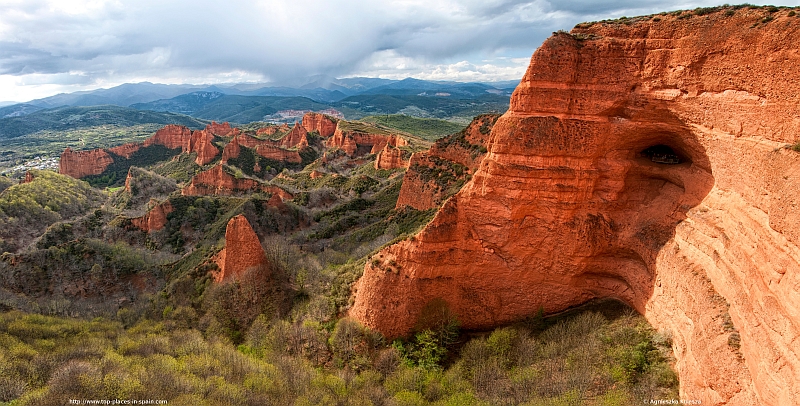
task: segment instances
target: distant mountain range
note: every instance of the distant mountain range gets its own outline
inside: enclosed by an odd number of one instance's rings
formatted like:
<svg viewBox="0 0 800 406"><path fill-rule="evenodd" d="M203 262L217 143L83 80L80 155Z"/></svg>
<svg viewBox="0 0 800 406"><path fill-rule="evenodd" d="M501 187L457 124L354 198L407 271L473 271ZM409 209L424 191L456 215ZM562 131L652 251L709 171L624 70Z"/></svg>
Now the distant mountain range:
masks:
<svg viewBox="0 0 800 406"><path fill-rule="evenodd" d="M333 107L342 111L347 118L357 118L370 114L392 114L399 113L423 117L449 118L465 114L464 119L473 111L505 110L510 94L519 81L509 81L493 83L469 83L438 81L428 81L410 78L399 80L372 78L350 78L338 79L320 75L275 86L264 84L204 85L170 85L147 83L125 84L111 88L65 94L0 107L0 119L22 117L43 110L67 106L92 106L107 105L181 114L203 119L244 123L271 119L276 113L287 110L321 110Z"/></svg>

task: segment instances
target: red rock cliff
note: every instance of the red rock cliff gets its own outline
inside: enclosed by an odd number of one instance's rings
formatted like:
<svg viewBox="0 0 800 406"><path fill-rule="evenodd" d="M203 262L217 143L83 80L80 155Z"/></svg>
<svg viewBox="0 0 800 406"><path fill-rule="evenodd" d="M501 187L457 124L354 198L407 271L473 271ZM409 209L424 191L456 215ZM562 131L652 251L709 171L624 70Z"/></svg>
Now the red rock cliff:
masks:
<svg viewBox="0 0 800 406"><path fill-rule="evenodd" d="M302 119L302 125L308 132L312 132L316 131L322 138L327 138L333 135L336 129L336 121L329 117L323 114L310 112L305 114Z"/></svg>
<svg viewBox="0 0 800 406"><path fill-rule="evenodd" d="M269 272L269 264L258 238L247 219L242 215L237 215L228 222L225 236L226 242L225 248L217 255L216 261L220 270L213 275L216 282L223 282L239 278L247 271L253 269L259 269Z"/></svg>
<svg viewBox="0 0 800 406"><path fill-rule="evenodd" d="M99 175L113 162L113 158L103 149L99 149L84 151L74 151L67 147L61 155L59 166L59 173L65 175L75 178L80 178L91 175Z"/></svg>
<svg viewBox="0 0 800 406"><path fill-rule="evenodd" d="M184 152L196 152L197 154L196 163L201 166L205 165L213 161L216 156L220 154L219 150L212 142L214 138L210 130L206 130L194 131L191 136L187 147Z"/></svg>
<svg viewBox="0 0 800 406"><path fill-rule="evenodd" d="M800 132L800 63L800 24L784 10L769 15L775 19L763 24L767 10L744 8L688 18L629 19L622 23L586 25L551 37L534 54L529 68L512 97L510 109L493 127L486 156L470 182L443 206L432 222L416 237L385 249L370 260L358 284L351 315L390 337L408 333L426 302L443 297L466 328L487 328L517 320L542 308L550 314L598 297L616 297L634 306L657 328L672 335L683 399L701 400L704 405L800 405L800 225L793 209L800 201L800 154L783 147L798 140Z"/></svg>
<svg viewBox="0 0 800 406"><path fill-rule="evenodd" d="M181 148L186 151L192 132L188 127L177 125L168 125L158 131L144 142L144 146L147 147L153 145L161 145L171 149Z"/></svg>
<svg viewBox="0 0 800 406"><path fill-rule="evenodd" d="M387 143L382 150L377 153L374 165L375 169L394 169L407 167L409 162L409 157L404 158L404 151L398 148L392 146Z"/></svg>

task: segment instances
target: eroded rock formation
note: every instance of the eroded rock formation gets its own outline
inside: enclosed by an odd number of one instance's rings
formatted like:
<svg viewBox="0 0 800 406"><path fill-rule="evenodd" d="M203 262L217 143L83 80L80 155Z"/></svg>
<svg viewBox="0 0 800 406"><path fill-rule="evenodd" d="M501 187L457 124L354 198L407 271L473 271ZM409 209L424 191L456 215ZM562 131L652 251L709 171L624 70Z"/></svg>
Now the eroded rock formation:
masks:
<svg viewBox="0 0 800 406"><path fill-rule="evenodd" d="M225 247L217 256L215 260L220 270L214 274L215 281L219 283L239 278L246 272L250 270L258 270L269 272L269 263L258 238L247 219L242 215L237 215L228 222L225 235Z"/></svg>
<svg viewBox="0 0 800 406"><path fill-rule="evenodd" d="M468 175L474 173L487 151L486 147L491 130L499 115L483 115L477 117L462 131L440 139L427 151L413 154L408 165L396 205L397 209L409 206L418 210L426 210L438 207L444 199L453 193L451 189L464 182Z"/></svg>
<svg viewBox="0 0 800 406"><path fill-rule="evenodd" d="M65 175L75 178L80 178L91 175L97 175L102 173L113 162L113 158L103 149L99 149L83 151L74 151L67 147L61 155L59 166L59 173Z"/></svg>
<svg viewBox="0 0 800 406"><path fill-rule="evenodd" d="M336 129L336 121L323 114L310 112L304 115L302 121L302 125L308 132L312 132L316 131L322 138L327 138L333 135Z"/></svg>
<svg viewBox="0 0 800 406"><path fill-rule="evenodd" d="M386 248L367 262L350 314L390 337L409 333L426 302L444 298L465 328L489 328L523 318L541 309L551 314L597 297L617 297L642 312L655 327L672 335L683 399L701 400L704 405L787 405L800 403L800 229L792 209L800 200L800 154L784 148L800 135L800 45L800 24L784 10L772 13L764 9L742 8L689 18L670 16L583 25L551 37L535 52L529 68L512 97L510 108L493 127L486 155L469 184L445 203L432 222L416 237Z"/></svg>
<svg viewBox="0 0 800 406"><path fill-rule="evenodd" d="M408 166L409 160L406 154L411 155L398 148L394 147L387 143L382 150L377 153L374 165L375 169L393 169L404 168Z"/></svg>
<svg viewBox="0 0 800 406"><path fill-rule="evenodd" d="M144 146L147 147L153 145L161 145L171 149L181 148L185 151L190 139L192 131L188 127L177 125L168 125L158 131L144 142Z"/></svg>
<svg viewBox="0 0 800 406"><path fill-rule="evenodd" d="M214 138L210 129L205 129L207 130L194 131L190 137L188 145L184 148L184 152L196 152L197 156L195 162L201 166L205 165L213 161L220 153L219 149L212 143Z"/></svg>
<svg viewBox="0 0 800 406"><path fill-rule="evenodd" d="M161 203L155 204L153 206L144 216L131 219L131 224L135 227L146 232L157 231L163 229L167 223L167 215L174 210L170 202L168 200Z"/></svg>
<svg viewBox="0 0 800 406"><path fill-rule="evenodd" d="M370 153L375 154L382 150L388 144L394 147L404 146L408 145L407 141L398 135L389 135L372 133L343 129L338 125L336 130L332 136L326 140L325 145L330 148L338 148L342 150L349 156L358 156Z"/></svg>

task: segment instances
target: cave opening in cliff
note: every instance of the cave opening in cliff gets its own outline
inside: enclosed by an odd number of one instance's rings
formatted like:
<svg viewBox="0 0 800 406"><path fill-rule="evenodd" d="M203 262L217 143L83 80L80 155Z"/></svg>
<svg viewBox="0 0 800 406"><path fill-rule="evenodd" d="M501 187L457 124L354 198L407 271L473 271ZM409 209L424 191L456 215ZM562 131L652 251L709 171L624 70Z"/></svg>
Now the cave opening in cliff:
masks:
<svg viewBox="0 0 800 406"><path fill-rule="evenodd" d="M641 151L640 155L650 160L654 163L672 165L679 164L687 160L669 146L662 144L657 144L649 147Z"/></svg>

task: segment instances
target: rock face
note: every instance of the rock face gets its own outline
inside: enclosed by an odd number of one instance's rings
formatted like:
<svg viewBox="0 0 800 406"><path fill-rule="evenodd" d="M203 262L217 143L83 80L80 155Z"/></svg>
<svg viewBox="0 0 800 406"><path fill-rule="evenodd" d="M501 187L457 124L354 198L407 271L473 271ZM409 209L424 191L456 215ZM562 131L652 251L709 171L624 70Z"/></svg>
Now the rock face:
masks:
<svg viewBox="0 0 800 406"><path fill-rule="evenodd" d="M226 241L224 249L217 255L216 260L219 270L214 276L215 281L219 283L239 278L247 271L253 269L260 269L269 272L269 264L258 238L247 219L242 215L237 215L228 222L225 237Z"/></svg>
<svg viewBox="0 0 800 406"><path fill-rule="evenodd" d="M483 115L475 118L467 128L460 132L440 139L426 152L415 153L411 158L403 180L396 207L398 209L408 206L418 210L426 210L438 207L449 194L451 189L464 182L467 176L475 172L486 153L486 148L490 132L499 115Z"/></svg>
<svg viewBox="0 0 800 406"><path fill-rule="evenodd" d="M214 135L231 136L239 135L239 129L231 128L228 123L219 124L212 122L204 130L192 131L185 126L173 125L168 125L159 130L152 136L141 143L131 143L125 144L105 150L101 149L74 152L69 147L62 153L59 173L79 178L91 175L100 175L114 160L114 156L130 159L132 155L141 149L156 145L164 146L169 149L179 149L185 153L197 152L196 163L201 166L211 163L220 153L219 149L213 144Z"/></svg>
<svg viewBox="0 0 800 406"><path fill-rule="evenodd" d="M163 229L167 223L167 215L174 210L170 202L165 200L164 202L153 206L144 216L131 219L131 224L135 227L146 232L157 231Z"/></svg>
<svg viewBox="0 0 800 406"><path fill-rule="evenodd" d="M323 114L310 112L304 115L302 121L302 125L308 132L312 132L316 131L322 138L327 138L333 135L336 129L336 121Z"/></svg>
<svg viewBox="0 0 800 406"><path fill-rule="evenodd" d="M223 166L220 164L215 166L211 169L200 173L194 176L189 185L182 190L182 195L192 196L215 195L230 196L259 190L261 186L259 182L253 179L245 178L237 178L224 170Z"/></svg>
<svg viewBox="0 0 800 406"><path fill-rule="evenodd" d="M228 122L225 122L220 124L213 121L206 126L205 130L214 135L224 137L228 137L233 136L239 133L239 130L236 128L232 128Z"/></svg>
<svg viewBox="0 0 800 406"><path fill-rule="evenodd" d="M84 151L74 151L67 147L61 155L59 166L59 173L70 176L74 178L81 178L86 176L102 174L113 161L113 159L104 149L99 149Z"/></svg>
<svg viewBox="0 0 800 406"><path fill-rule="evenodd" d="M296 122L291 131L279 140L276 146L284 148L297 148L301 149L309 146L307 137L308 131L301 125Z"/></svg>
<svg viewBox="0 0 800 406"><path fill-rule="evenodd" d="M279 132L286 132L290 131L289 125L285 123L279 126L271 126L260 128L256 131L256 135L271 135L275 134Z"/></svg>
<svg viewBox="0 0 800 406"><path fill-rule="evenodd" d="M405 139L396 135L389 135L368 133L343 129L338 125L336 130L332 136L326 140L325 145L330 148L338 148L342 150L349 156L359 156L370 153L375 154L382 150L388 144L394 147L404 146L408 145Z"/></svg>
<svg viewBox="0 0 800 406"><path fill-rule="evenodd" d="M28 171L27 171L25 175L25 176L20 183L23 184L32 182L34 180L35 176L32 172Z"/></svg>
<svg viewBox="0 0 800 406"><path fill-rule="evenodd" d="M374 165L375 169L391 169L404 168L408 166L409 160L404 158L404 151L398 148L394 147L387 143L382 150L378 152Z"/></svg>
<svg viewBox="0 0 800 406"><path fill-rule="evenodd" d="M161 145L171 149L181 148L186 151L192 132L188 127L177 125L168 125L158 131L144 142L144 146L147 147L153 145Z"/></svg>
<svg viewBox="0 0 800 406"><path fill-rule="evenodd" d="M389 337L408 334L426 302L444 298L465 328L487 328L517 320L542 309L547 313L557 312L600 296L624 300L646 316L655 327L672 335L683 399L701 400L704 405L800 405L800 227L793 209L800 201L800 155L783 147L800 135L800 81L779 79L800 77L800 25L785 11L745 8L680 19L672 16L579 26L571 34L559 33L547 40L534 54L529 69L513 95L509 111L492 128L487 155L468 184L444 204L435 218L417 237L386 248L369 261L358 284L351 315Z"/></svg>
<svg viewBox="0 0 800 406"><path fill-rule="evenodd" d="M207 164L214 160L219 153L219 150L212 142L214 138L210 129L205 129L207 130L194 131L190 138L189 143L184 152L197 152L197 157L195 161L198 165L202 166Z"/></svg>

